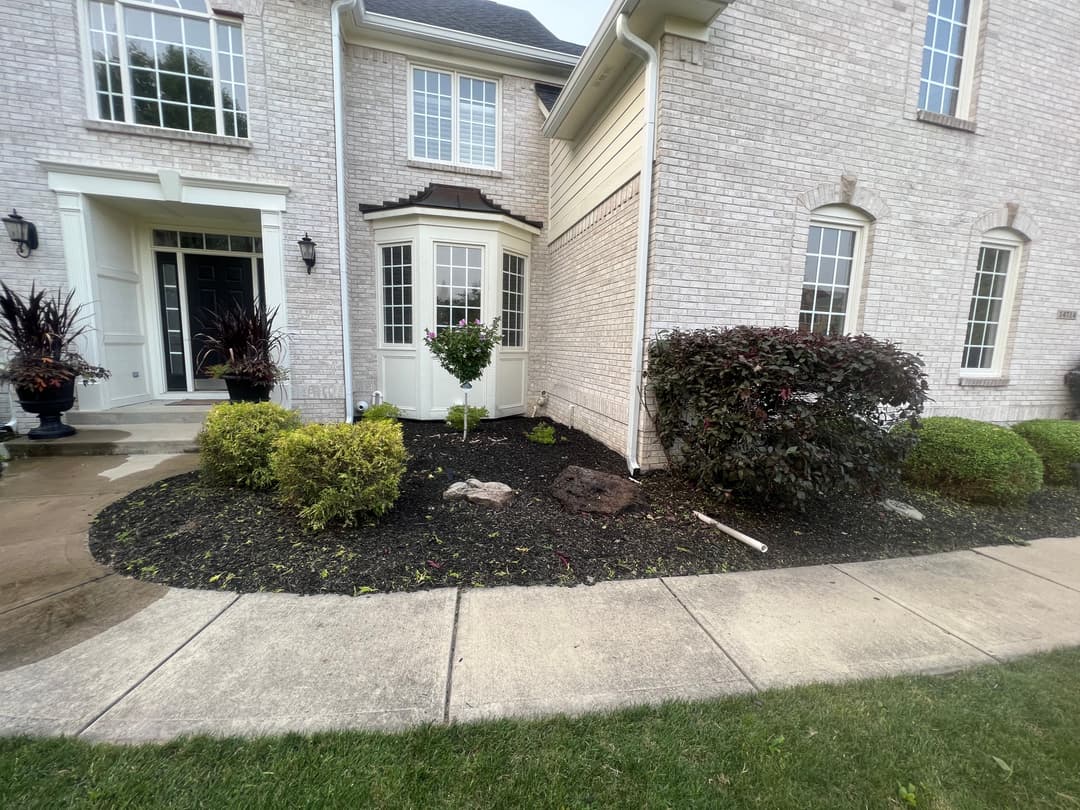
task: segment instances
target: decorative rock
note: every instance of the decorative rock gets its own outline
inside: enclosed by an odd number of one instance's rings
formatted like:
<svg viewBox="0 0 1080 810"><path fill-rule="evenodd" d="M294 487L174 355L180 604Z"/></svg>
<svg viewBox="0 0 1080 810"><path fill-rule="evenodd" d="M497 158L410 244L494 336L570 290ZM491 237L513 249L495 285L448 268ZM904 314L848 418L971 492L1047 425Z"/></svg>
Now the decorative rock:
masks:
<svg viewBox="0 0 1080 810"><path fill-rule="evenodd" d="M469 479L464 482L454 482L443 494L443 500L467 500L472 503L498 509L503 508L511 502L517 493L509 486L500 482L482 482L477 479Z"/></svg>
<svg viewBox="0 0 1080 810"><path fill-rule="evenodd" d="M647 508L648 504L640 485L628 478L571 465L564 469L552 484L551 493L569 512L588 512L607 515L617 515L631 510Z"/></svg>
<svg viewBox="0 0 1080 810"><path fill-rule="evenodd" d="M886 509L913 520L920 521L924 520L924 515L917 509L901 501L890 499L886 499L879 504Z"/></svg>
<svg viewBox="0 0 1080 810"><path fill-rule="evenodd" d="M470 486L465 482L454 482L448 489L443 492L443 500L460 500L465 498Z"/></svg>
<svg viewBox="0 0 1080 810"><path fill-rule="evenodd" d="M514 490L507 485L499 482L487 482L476 488L471 488L466 495L466 499L471 503L497 509L503 508L511 502L515 495Z"/></svg>

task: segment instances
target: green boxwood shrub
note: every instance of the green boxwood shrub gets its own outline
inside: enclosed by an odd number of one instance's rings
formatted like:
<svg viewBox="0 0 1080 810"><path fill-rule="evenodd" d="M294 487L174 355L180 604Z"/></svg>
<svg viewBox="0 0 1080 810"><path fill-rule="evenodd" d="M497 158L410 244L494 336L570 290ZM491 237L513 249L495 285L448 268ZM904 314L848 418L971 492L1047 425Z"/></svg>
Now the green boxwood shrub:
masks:
<svg viewBox="0 0 1080 810"><path fill-rule="evenodd" d="M283 434L300 426L301 420L297 413L274 403L228 402L211 408L197 440L201 456L201 475L207 483L217 486L238 486L256 489L267 489L273 485L274 479L269 463L275 440Z"/></svg>
<svg viewBox="0 0 1080 810"><path fill-rule="evenodd" d="M379 404L371 406L364 410L362 419L366 421L391 420L396 420L401 418L401 410L396 406L388 402L384 402Z"/></svg>
<svg viewBox="0 0 1080 810"><path fill-rule="evenodd" d="M449 408L446 418L446 423L458 431L464 430L465 411L465 405L455 405ZM485 407L473 406L469 406L468 415L468 422L470 430L478 428L480 424L480 420L488 417L488 412Z"/></svg>
<svg viewBox="0 0 1080 810"><path fill-rule="evenodd" d="M1023 422L1014 426L1013 430L1025 439L1040 457L1044 466L1044 478L1047 484L1066 485L1074 483L1074 475L1069 465L1080 463L1080 422L1065 420L1054 420L1047 419Z"/></svg>
<svg viewBox="0 0 1080 810"><path fill-rule="evenodd" d="M320 531L333 522L347 527L354 524L358 514L381 515L391 508L399 495L399 487L407 458L400 423L388 418L357 423L309 424L280 437L271 458L271 467L278 481L279 492L284 502L298 508L300 517L311 530Z"/></svg>
<svg viewBox="0 0 1080 810"><path fill-rule="evenodd" d="M932 417L924 420L915 432L917 440L904 465L904 478L913 484L952 497L974 502L1005 504L1022 502L1043 486L1043 464L1034 450L1021 436L1009 429L984 422L956 417ZM905 433L911 430L902 428L896 432Z"/></svg>
<svg viewBox="0 0 1080 810"><path fill-rule="evenodd" d="M527 440L533 443L545 445L551 445L556 443L556 432L552 425L545 423L539 423L526 435Z"/></svg>
<svg viewBox="0 0 1080 810"><path fill-rule="evenodd" d="M889 343L866 336L835 336L800 333L791 329L742 326L723 330L674 331L662 334L650 345L648 379L657 404L653 412L657 432L674 470L698 485L724 490L768 505L803 504L807 499L847 492L875 491L886 481L898 477L903 455L914 440L909 436L891 433L887 428L896 421L914 420L921 411L927 388L921 360Z"/></svg>

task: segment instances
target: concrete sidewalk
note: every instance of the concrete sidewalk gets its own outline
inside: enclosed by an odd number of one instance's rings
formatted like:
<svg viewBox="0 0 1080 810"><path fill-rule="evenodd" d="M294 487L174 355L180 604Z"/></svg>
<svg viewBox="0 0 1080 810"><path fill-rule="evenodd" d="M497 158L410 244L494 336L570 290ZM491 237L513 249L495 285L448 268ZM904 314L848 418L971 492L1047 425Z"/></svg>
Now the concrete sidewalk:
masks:
<svg viewBox="0 0 1080 810"><path fill-rule="evenodd" d="M417 724L587 711L679 698L704 698L800 683L921 672L943 672L1080 642L1080 544L1080 538L887 561L707 576L615 582L586 587L508 587L349 597L191 591L148 585L110 574L77 555L67 577L46 573L58 591L0 603L0 733L77 734L89 739L128 742L165 739L189 733L256 734L353 728L395 729ZM75 593L90 606L91 627L43 619L42 606ZM73 493L40 508L54 520L69 512L70 528L104 503ZM48 554L73 554L79 544L70 538L50 545ZM11 506L14 482L0 481L0 509ZM162 460L156 472L171 475L175 461ZM136 484L156 471L134 472Z"/></svg>

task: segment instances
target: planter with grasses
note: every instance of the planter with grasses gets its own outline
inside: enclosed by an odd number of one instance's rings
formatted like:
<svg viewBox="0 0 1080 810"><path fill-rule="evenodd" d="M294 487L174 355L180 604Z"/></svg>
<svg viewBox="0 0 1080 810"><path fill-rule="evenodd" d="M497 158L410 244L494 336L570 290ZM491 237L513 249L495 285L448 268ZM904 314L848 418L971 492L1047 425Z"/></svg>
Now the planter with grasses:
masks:
<svg viewBox="0 0 1080 810"><path fill-rule="evenodd" d="M76 433L75 428L63 422L62 414L74 407L76 378L85 383L110 377L106 369L89 364L78 351L77 341L89 331L81 306L73 306L74 291L64 296L59 290L51 296L33 286L25 299L0 281L0 337L10 348L12 355L0 375L0 381L7 381L14 387L21 409L38 416L40 425L29 431L29 438L37 440L62 438Z"/></svg>
<svg viewBox="0 0 1080 810"><path fill-rule="evenodd" d="M250 308L237 304L210 313L205 320L205 332L199 336L205 346L200 364L209 356L224 357L225 361L211 367L212 376L225 380L231 402L263 402L268 401L275 385L286 378L287 372L280 364L287 337L281 329L274 326L277 309L267 310L264 302L258 301Z"/></svg>

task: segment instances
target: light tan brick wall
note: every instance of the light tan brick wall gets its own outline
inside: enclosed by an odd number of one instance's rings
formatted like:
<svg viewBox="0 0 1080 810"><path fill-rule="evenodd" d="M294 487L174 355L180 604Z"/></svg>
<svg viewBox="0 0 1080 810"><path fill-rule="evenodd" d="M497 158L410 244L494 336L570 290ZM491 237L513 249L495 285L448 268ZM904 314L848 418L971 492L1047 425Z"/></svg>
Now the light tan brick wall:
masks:
<svg viewBox="0 0 1080 810"><path fill-rule="evenodd" d="M294 402L310 420L342 418L341 329L336 280L338 276L330 22L330 0L214 0L215 8L242 12L247 60L251 148L171 140L151 135L94 131L85 126L86 102L82 56L83 44L74 0L37 0L4 4L4 25L0 27L0 77L5 88L25 88L25 97L10 97L0 108L0 128L5 146L0 152L0 199L7 208L14 206L38 226L41 247L27 261L14 257L14 245L0 246L0 278L22 292L36 285L64 286L66 277L57 203L38 160L77 162L140 170L177 169L190 174L286 185L290 187L283 225L291 355L291 383ZM293 243L307 230L319 244L318 268L308 276Z"/></svg>
<svg viewBox="0 0 1080 810"><path fill-rule="evenodd" d="M409 57L399 53L360 45L347 45L345 57L348 215L350 226L350 290L354 378L357 398L367 399L376 386L376 331L378 320L374 246L370 226L358 212L358 204L375 204L414 194L433 182L480 188L490 199L515 213L546 224L548 188L548 143L540 133L543 121L532 79L508 74L501 75L501 159L499 171L444 167L409 160L407 120L409 115L408 93ZM529 283L529 321L530 371L538 367L540 349L538 309L548 262L546 232L533 239ZM417 336L432 323L416 322Z"/></svg>
<svg viewBox="0 0 1080 810"><path fill-rule="evenodd" d="M718 17L707 46L669 37L663 41L657 175L657 207L652 259L648 330L741 324L796 325L809 205L840 201L843 174L856 178L855 194L876 210L860 329L925 357L934 401L928 411L999 421L1062 415L1067 403L1061 375L1080 360L1080 322L1056 319L1057 309L1080 309L1080 240L1077 228L1080 192L1076 131L1080 83L1071 67L1080 30L1080 7L1041 0L989 4L978 77L977 132L973 134L920 122L915 118L926 3L864 3L853 0L739 0ZM1006 387L964 388L957 383L980 234L1003 216L1013 202L1032 237L1012 327Z"/></svg>
<svg viewBox="0 0 1080 810"><path fill-rule="evenodd" d="M634 178L586 215L550 245L550 265L543 293L541 342L544 348L542 365L534 369L532 388L548 392L545 413L560 422L581 429L621 453L625 452L633 320L634 276L638 214L638 180Z"/></svg>

